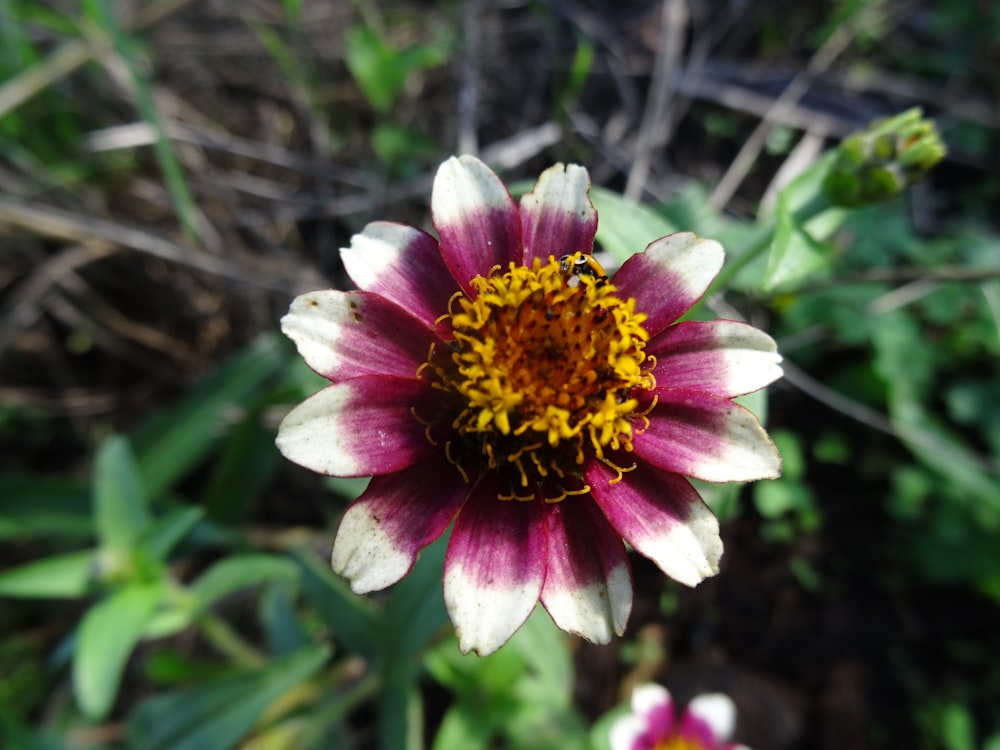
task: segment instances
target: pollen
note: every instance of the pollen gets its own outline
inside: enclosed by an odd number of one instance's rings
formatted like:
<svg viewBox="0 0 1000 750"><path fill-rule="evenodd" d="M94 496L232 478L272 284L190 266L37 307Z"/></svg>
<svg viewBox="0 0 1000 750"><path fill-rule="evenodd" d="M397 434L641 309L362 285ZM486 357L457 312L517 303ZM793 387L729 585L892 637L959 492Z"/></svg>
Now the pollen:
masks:
<svg viewBox="0 0 1000 750"><path fill-rule="evenodd" d="M642 325L647 316L635 310L635 300L617 297L617 288L602 274L575 270L599 268L595 262L579 253L558 260L550 255L547 264L536 258L530 267L511 264L506 272L498 266L488 275L471 280L474 295L455 294L443 319L450 327L454 337L444 345L433 348L420 374L453 395L450 428L455 445L448 444L448 452L465 476L474 461L485 469L504 472L512 488L508 497L526 500L540 496L552 502L588 490L578 478L587 455L605 461L608 451L630 451L633 436L646 425L640 394L656 386L644 348L649 337Z"/></svg>

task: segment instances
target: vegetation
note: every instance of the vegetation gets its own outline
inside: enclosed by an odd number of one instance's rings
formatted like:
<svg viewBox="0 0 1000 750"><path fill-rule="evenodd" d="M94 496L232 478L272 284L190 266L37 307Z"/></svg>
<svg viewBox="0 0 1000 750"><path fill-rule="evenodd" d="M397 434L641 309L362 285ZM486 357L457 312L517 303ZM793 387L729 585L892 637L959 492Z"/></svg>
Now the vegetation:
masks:
<svg viewBox="0 0 1000 750"><path fill-rule="evenodd" d="M1000 11L989 2L932 0L742 3L383 2L135 3L4 0L0 10L0 605L0 746L28 750L75 748L601 748L632 684L658 680L682 701L709 690L729 693L739 709L737 739L755 748L1000 748L1000 315L1000 128L996 66L1000 56ZM486 659L460 655L441 603L442 542L426 550L412 574L384 594L357 598L327 565L337 519L365 482L320 479L283 461L272 444L280 416L325 382L307 370L276 329L295 293L348 283L336 251L371 219L426 225L430 180L444 157L474 150L508 180L530 182L553 161L573 161L590 169L601 245L612 266L663 234L687 229L723 242L728 264L696 315L747 319L777 338L787 376L747 405L765 418L785 460L782 479L741 488L700 487L722 520L726 551L720 575L689 591L635 558L636 602L626 636L603 648L575 641L538 612L508 645Z"/></svg>

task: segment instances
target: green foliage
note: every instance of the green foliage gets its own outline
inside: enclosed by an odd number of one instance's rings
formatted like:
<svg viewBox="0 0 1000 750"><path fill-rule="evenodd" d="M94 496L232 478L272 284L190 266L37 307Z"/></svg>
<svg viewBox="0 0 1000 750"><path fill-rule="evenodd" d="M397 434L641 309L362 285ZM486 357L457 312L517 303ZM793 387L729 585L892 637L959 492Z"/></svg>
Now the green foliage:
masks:
<svg viewBox="0 0 1000 750"><path fill-rule="evenodd" d="M405 86L409 76L413 73L443 64L446 60L450 43L445 37L430 43L408 45L401 49L396 48L370 25L355 25L347 30L346 43L346 64L371 106L378 112L384 114L388 113Z"/></svg>
<svg viewBox="0 0 1000 750"><path fill-rule="evenodd" d="M619 264L655 239L679 231L680 227L650 207L634 203L611 191L596 186L591 188L590 196L600 218L596 239L596 243L610 253Z"/></svg>
<svg viewBox="0 0 1000 750"><path fill-rule="evenodd" d="M325 647L307 647L282 658L276 659L266 667L244 673L239 673L204 682L196 687L150 698L140 704L128 719L127 731L132 746L160 750L213 750L232 746L234 739L246 735L277 700L316 675L330 656Z"/></svg>
<svg viewBox="0 0 1000 750"><path fill-rule="evenodd" d="M562 641L565 637L539 607L504 648L484 658L459 654L454 639L449 638L427 654L426 663L431 676L454 693L454 702L445 715L433 745L434 750L454 750L471 747L488 747L500 742L503 747L562 748L586 748L586 734L578 716L572 711L570 686L571 662Z"/></svg>
<svg viewBox="0 0 1000 750"><path fill-rule="evenodd" d="M805 475L805 457L797 436L788 431L779 430L772 433L772 437L781 454L783 462L781 478L775 481L756 483L753 488L754 504L758 512L766 521L762 531L767 538L778 541L790 542L802 534L813 532L819 528L821 520L813 495Z"/></svg>

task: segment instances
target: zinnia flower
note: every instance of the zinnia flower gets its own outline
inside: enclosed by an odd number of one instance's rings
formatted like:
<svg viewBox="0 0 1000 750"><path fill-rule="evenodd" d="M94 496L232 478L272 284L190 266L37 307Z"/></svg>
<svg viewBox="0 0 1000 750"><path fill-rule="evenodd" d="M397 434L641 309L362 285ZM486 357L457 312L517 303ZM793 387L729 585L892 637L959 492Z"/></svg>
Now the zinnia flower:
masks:
<svg viewBox="0 0 1000 750"><path fill-rule="evenodd" d="M638 687L633 691L631 702L632 713L618 719L612 726L610 737L612 750L749 750L746 746L727 742L733 731L735 723L735 706L726 695L719 693L700 695L693 699L681 715L677 717L670 693L660 685L646 684Z"/></svg>
<svg viewBox="0 0 1000 750"><path fill-rule="evenodd" d="M600 644L623 632L632 604L631 574L623 539L675 579L690 586L717 572L722 549L717 520L684 476L711 481L745 481L779 475L780 457L755 417L731 398L759 389L780 375L774 342L759 330L733 321L675 322L705 291L724 261L720 245L688 233L665 236L625 262L610 280L591 256L597 223L585 168L554 165L517 205L494 173L474 157L446 160L435 177L430 208L439 240L418 229L388 222L370 223L342 252L345 267L360 291L317 291L296 297L281 325L310 367L333 383L290 411L280 427L276 445L288 459L320 473L344 477L373 476L367 491L345 511L332 551L332 565L361 594L397 583L411 568L419 552L454 523L445 562L444 599L462 650L486 655L504 644L540 600L558 626Z"/></svg>

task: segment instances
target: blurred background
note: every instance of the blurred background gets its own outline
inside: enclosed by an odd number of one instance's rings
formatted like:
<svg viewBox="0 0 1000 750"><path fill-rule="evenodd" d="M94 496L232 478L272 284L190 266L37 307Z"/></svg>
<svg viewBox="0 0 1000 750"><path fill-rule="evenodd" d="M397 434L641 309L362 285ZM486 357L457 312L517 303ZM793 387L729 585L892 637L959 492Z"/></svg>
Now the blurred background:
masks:
<svg viewBox="0 0 1000 750"><path fill-rule="evenodd" d="M658 680L683 701L706 690L727 692L738 707L737 738L757 749L1000 748L1000 19L1000 5L986 0L739 1L478 0L442 2L154 0L149 2L1 0L0 19L0 746L6 748L605 748L606 715L641 681ZM788 375L754 402L785 457L783 479L747 487L703 487L721 520L726 551L720 575L689 591L634 556L636 600L626 636L599 648L556 632L543 614L488 660L459 656L440 603L441 544L427 550L411 577L384 595L356 598L326 566L337 520L365 483L322 479L285 462L272 446L277 423L286 410L322 385L278 333L277 322L297 292L349 285L336 252L370 220L387 219L427 227L430 186L437 164L453 153L475 153L521 189L556 160L583 163L591 173L605 247L635 250L668 231L691 230L722 240L739 271L707 303L713 315L746 319L776 337ZM918 106L937 123L949 154L927 178L889 201L842 210L821 227L788 208L839 140L873 121Z"/></svg>

